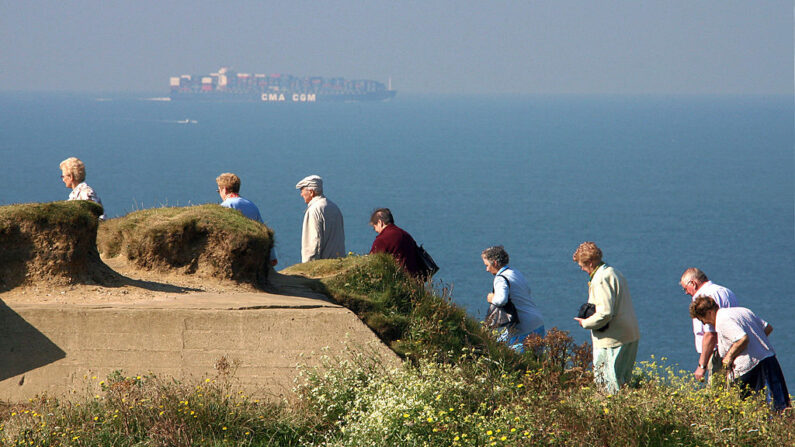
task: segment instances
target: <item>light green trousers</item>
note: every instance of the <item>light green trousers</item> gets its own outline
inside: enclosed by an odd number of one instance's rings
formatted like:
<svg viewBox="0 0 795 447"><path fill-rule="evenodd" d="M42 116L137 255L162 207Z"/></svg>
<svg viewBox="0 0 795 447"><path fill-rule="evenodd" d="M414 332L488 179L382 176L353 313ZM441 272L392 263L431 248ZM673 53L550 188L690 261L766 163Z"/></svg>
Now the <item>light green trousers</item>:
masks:
<svg viewBox="0 0 795 447"><path fill-rule="evenodd" d="M609 348L600 348L594 347L593 352L594 376L596 384L609 394L613 394L617 393L621 385L628 383L631 378L638 347L638 341L634 341L617 347Z"/></svg>

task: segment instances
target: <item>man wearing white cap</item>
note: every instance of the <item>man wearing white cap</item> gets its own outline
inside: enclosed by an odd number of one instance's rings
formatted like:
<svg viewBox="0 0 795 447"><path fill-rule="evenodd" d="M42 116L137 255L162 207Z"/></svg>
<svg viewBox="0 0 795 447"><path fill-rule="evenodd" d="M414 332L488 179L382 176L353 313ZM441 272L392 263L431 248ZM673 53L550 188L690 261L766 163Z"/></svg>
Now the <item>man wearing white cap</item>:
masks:
<svg viewBox="0 0 795 447"><path fill-rule="evenodd" d="M310 175L297 183L296 187L307 204L303 222L301 256L304 263L312 260L337 258L345 256L345 244L343 216L336 204L326 198L323 194L323 181L321 177L316 175Z"/></svg>

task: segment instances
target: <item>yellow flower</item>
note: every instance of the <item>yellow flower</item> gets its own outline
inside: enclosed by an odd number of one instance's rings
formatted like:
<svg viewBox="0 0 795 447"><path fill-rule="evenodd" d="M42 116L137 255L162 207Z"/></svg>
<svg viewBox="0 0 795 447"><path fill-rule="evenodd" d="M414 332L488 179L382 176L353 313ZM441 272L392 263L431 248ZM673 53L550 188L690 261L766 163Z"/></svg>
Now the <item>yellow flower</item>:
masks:
<svg viewBox="0 0 795 447"><path fill-rule="evenodd" d="M503 436L499 439L502 441L503 441L507 440L507 436Z"/></svg>
<svg viewBox="0 0 795 447"><path fill-rule="evenodd" d="M403 414L403 418L409 418L409 414L405 413Z"/></svg>
<svg viewBox="0 0 795 447"><path fill-rule="evenodd" d="M222 428L223 431L226 431L227 429L226 425L225 427L224 425Z"/></svg>
<svg viewBox="0 0 795 447"><path fill-rule="evenodd" d="M490 436L493 434L493 431L491 430L489 430L485 433Z"/></svg>
<svg viewBox="0 0 795 447"><path fill-rule="evenodd" d="M606 407L603 408L604 414L608 414L609 413L609 409Z"/></svg>

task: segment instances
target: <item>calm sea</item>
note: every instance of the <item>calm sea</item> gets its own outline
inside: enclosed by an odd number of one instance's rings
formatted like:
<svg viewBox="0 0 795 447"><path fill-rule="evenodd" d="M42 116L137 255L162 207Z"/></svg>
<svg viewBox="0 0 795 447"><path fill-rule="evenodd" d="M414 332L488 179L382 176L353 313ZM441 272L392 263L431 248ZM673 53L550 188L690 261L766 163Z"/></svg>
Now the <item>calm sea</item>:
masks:
<svg viewBox="0 0 795 447"><path fill-rule="evenodd" d="M568 330L582 343L589 335L571 320L587 292L587 277L570 258L580 241L593 240L603 249L606 260L627 276L642 331L638 360L664 357L692 371L697 362L687 310L689 300L677 284L684 268L697 265L718 283L733 289L741 302L776 327L771 339L793 390L795 386L795 323L791 316L795 281L793 102L791 97L413 97L401 94L393 102L295 105L174 103L120 95L0 94L0 158L3 164L0 204L62 200L69 194L60 179L59 161L76 155L87 163L89 184L100 194L109 216L120 216L137 209L219 202L214 177L223 172L236 172L242 179L242 195L254 201L275 233L282 267L298 262L303 204L293 185L307 174L323 175L327 196L338 204L345 215L348 251L366 254L375 235L366 223L374 207L391 207L397 222L427 248L443 268L436 277L453 286L453 299L476 317L482 317L491 280L478 255L488 245L503 244L511 256L511 264L527 275L547 326Z"/></svg>

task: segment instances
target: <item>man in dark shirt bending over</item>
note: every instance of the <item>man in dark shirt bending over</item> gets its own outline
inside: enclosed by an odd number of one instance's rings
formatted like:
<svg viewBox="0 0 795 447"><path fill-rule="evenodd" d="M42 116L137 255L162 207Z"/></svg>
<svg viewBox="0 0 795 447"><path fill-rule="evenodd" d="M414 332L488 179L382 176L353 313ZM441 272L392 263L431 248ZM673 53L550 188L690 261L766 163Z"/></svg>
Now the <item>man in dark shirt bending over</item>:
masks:
<svg viewBox="0 0 795 447"><path fill-rule="evenodd" d="M417 245L411 235L394 224L394 220L391 211L387 208L379 208L372 213L370 220L370 224L378 234L373 243L370 253L388 253L394 256L398 262L410 274L414 276L421 276L422 272L418 260Z"/></svg>

